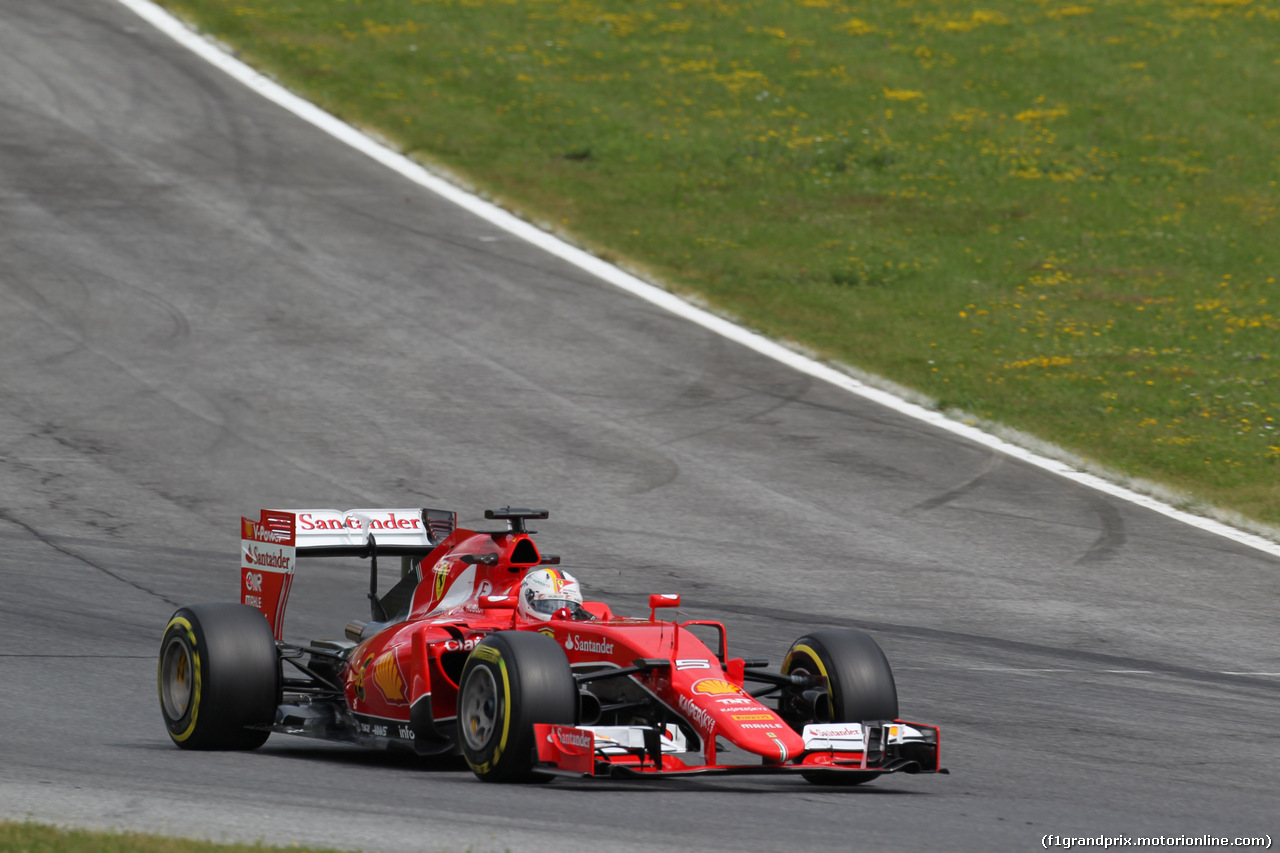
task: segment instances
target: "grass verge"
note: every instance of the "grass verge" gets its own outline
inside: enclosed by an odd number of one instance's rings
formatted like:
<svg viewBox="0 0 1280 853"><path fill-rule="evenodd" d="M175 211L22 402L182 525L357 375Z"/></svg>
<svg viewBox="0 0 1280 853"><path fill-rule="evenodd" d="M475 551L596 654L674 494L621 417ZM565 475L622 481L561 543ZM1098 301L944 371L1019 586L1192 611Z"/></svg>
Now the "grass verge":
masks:
<svg viewBox="0 0 1280 853"><path fill-rule="evenodd" d="M286 849L292 853L327 853L323 850L293 846L281 847L258 844L221 844L130 832L102 832L59 828L28 822L0 822L0 853L269 853Z"/></svg>
<svg viewBox="0 0 1280 853"><path fill-rule="evenodd" d="M1152 480L1267 524L1280 525L1279 353L1280 97L1280 5L1266 0L986 0L977 5L934 0L865 4L809 0L161 0L170 8L336 115L374 131L427 163L441 164L503 202L680 292L694 294L752 327L917 390L939 405L1031 433L1121 474Z"/></svg>

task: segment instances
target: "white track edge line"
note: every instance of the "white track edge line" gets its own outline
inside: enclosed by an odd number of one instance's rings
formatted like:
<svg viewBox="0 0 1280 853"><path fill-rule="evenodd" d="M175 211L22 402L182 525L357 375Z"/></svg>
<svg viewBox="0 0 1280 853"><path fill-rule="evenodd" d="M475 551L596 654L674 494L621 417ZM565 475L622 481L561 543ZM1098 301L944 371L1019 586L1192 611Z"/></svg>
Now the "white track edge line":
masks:
<svg viewBox="0 0 1280 853"><path fill-rule="evenodd" d="M862 382L849 375L723 319L582 250L451 183L302 98L232 56L149 0L116 0L157 29L257 93L401 175L504 230L625 291L785 365L912 418L957 435L1085 486L1280 558L1280 543L1188 512L1014 444Z"/></svg>

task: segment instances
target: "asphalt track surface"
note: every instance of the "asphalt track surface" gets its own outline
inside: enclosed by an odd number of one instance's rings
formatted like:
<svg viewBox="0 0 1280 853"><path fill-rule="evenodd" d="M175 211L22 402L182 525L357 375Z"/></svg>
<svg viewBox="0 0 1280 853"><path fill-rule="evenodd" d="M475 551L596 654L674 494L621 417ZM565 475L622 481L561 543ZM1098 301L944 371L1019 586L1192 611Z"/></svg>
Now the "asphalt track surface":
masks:
<svg viewBox="0 0 1280 853"><path fill-rule="evenodd" d="M1045 835L1276 835L1280 776L1280 657L1276 631L1280 560L1077 485L807 378L608 286L442 201L303 123L195 58L110 0L0 0L0 818L381 850L1029 850ZM682 592L688 617L723 619L736 653L778 660L790 641L814 626L856 626L874 633L895 666L904 717L941 725L948 776L887 778L847 791L785 778L486 787L456 765L433 767L278 735L250 754L189 754L170 745L156 705L155 656L162 627L177 604L237 597L237 517L267 505L456 507L466 523L506 503L549 507L538 541L616 611L640 612L647 592ZM364 612L364 565L317 562L300 567L286 629L291 638L331 637Z"/></svg>

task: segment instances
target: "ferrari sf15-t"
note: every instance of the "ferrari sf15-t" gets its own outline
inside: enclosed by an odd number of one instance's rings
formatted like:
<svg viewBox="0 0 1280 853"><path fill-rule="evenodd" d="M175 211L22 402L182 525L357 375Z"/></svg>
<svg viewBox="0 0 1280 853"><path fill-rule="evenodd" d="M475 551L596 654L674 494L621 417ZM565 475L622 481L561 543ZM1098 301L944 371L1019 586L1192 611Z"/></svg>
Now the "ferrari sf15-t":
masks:
<svg viewBox="0 0 1280 853"><path fill-rule="evenodd" d="M182 606L164 630L159 657L159 699L168 734L180 748L247 750L261 746L274 731L376 749L397 749L428 757L461 754L477 777L489 782L523 782L551 776L662 777L702 774L797 774L818 784L858 784L887 773L941 773L937 727L900 720L894 676L879 646L863 631L816 629L794 641L775 670L765 661L731 656L725 626L717 621L666 619L681 602L678 594L651 594L648 615L620 617L603 602L582 599L556 556L542 554L527 529L528 520L548 518L546 511L508 508L484 513L505 529L482 531L459 528L455 512L428 509L262 510L258 519L242 518L241 601ZM341 637L297 643L283 641L284 614L299 559L353 556L369 560L371 619L349 622ZM397 582L379 595L378 576L394 566Z"/></svg>

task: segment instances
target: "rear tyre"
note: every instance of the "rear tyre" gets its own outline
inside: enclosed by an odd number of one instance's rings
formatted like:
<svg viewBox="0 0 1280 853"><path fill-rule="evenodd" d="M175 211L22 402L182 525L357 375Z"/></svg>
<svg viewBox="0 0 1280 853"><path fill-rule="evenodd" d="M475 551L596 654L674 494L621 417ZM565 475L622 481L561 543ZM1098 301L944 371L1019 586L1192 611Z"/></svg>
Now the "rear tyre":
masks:
<svg viewBox="0 0 1280 853"><path fill-rule="evenodd" d="M575 724L579 695L567 657L553 639L535 632L511 631L490 634L470 654L463 670L458 699L458 742L468 764L477 777L486 782L524 783L550 780L532 773L537 754L533 727L534 723Z"/></svg>
<svg viewBox="0 0 1280 853"><path fill-rule="evenodd" d="M281 671L275 640L262 612L238 603L215 603L181 607L170 620L164 632L159 655L158 684L161 709L170 738L181 748L203 750L251 750L263 745L270 731L248 727L273 725L281 691Z"/></svg>
<svg viewBox="0 0 1280 853"><path fill-rule="evenodd" d="M826 629L812 632L798 639L788 652L782 667L782 672L825 676L828 686L825 693L785 694L779 703L779 713L799 732L806 724L818 722L859 722L897 719L899 711L896 687L889 663L877 643L866 633L851 629ZM825 772L815 771L802 774L811 783L829 785L856 785L876 778L880 773Z"/></svg>

